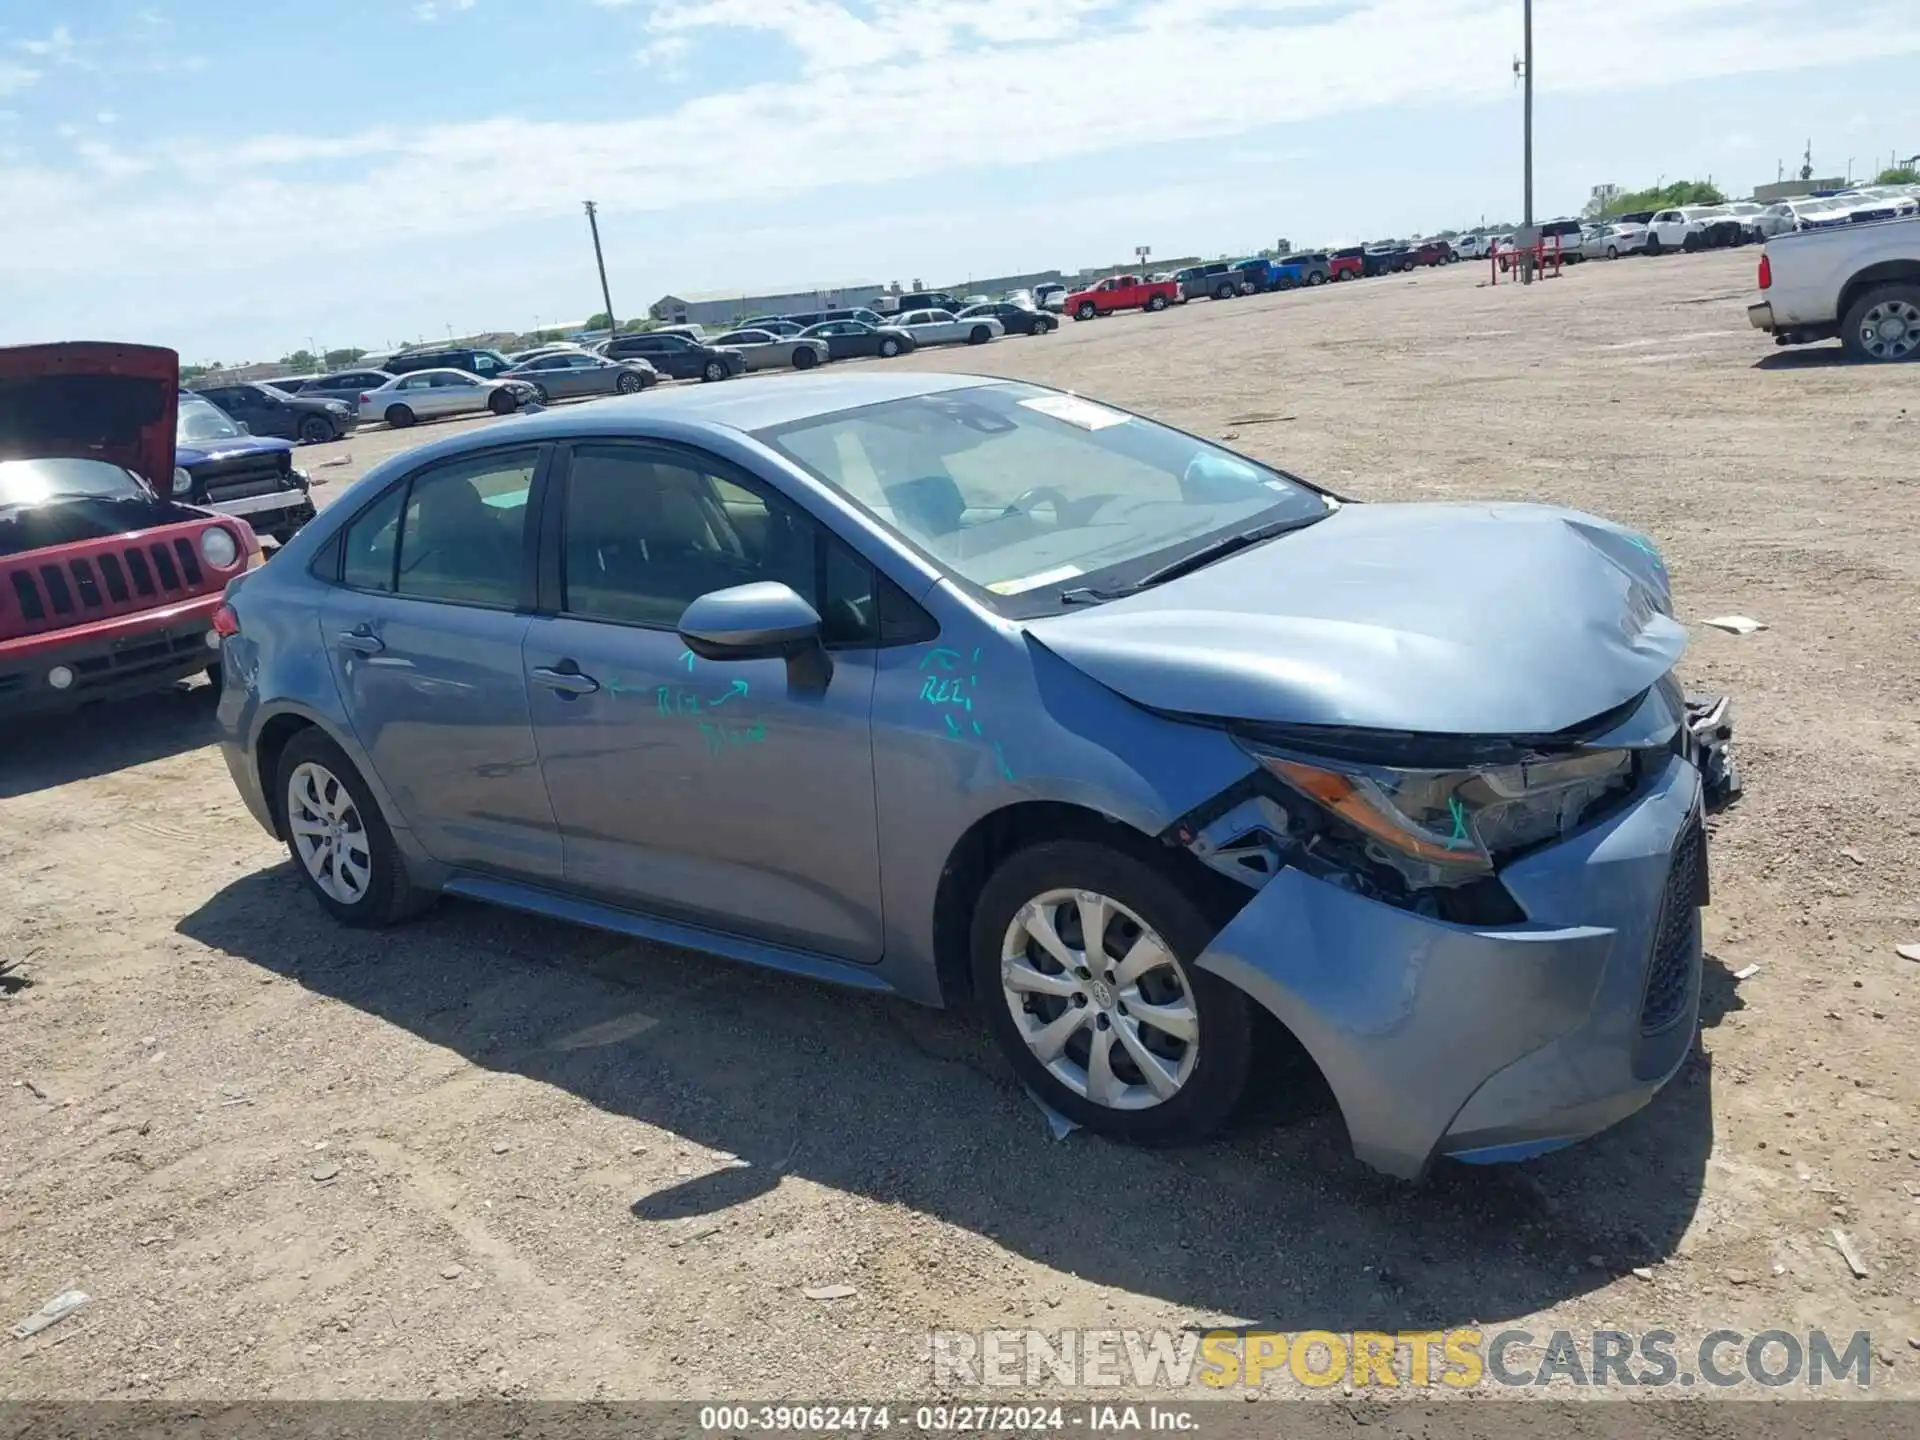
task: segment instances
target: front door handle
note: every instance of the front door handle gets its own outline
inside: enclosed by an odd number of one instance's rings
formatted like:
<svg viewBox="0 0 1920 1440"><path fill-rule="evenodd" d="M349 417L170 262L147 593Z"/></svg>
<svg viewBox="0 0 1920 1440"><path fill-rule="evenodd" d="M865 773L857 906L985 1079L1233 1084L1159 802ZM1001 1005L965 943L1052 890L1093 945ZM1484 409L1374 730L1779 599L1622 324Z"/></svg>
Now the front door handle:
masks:
<svg viewBox="0 0 1920 1440"><path fill-rule="evenodd" d="M596 679L580 672L574 662L564 660L559 667L534 667L531 671L532 678L539 684L565 695L582 695L597 692L600 687Z"/></svg>
<svg viewBox="0 0 1920 1440"><path fill-rule="evenodd" d="M342 648L365 654L375 654L384 650L384 642L364 623L351 630L340 632L337 639Z"/></svg>

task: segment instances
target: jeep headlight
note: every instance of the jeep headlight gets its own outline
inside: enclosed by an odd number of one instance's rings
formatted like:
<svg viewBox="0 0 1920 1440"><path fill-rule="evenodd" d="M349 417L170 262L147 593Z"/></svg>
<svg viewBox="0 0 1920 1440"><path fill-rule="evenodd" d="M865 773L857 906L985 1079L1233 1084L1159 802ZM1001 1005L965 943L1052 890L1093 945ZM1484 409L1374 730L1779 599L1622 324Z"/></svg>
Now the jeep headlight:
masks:
<svg viewBox="0 0 1920 1440"><path fill-rule="evenodd" d="M1414 885L1457 883L1491 873L1499 856L1562 836L1574 828L1597 801L1632 784L1632 755L1627 750L1601 750L1510 764L1449 771L1412 769L1301 759L1255 749L1255 758L1269 771L1359 832L1373 857L1395 867Z"/></svg>
<svg viewBox="0 0 1920 1440"><path fill-rule="evenodd" d="M173 472L171 487L171 494L175 497L181 497L191 493L193 482L192 476L186 468L177 466Z"/></svg>
<svg viewBox="0 0 1920 1440"><path fill-rule="evenodd" d="M238 545L231 532L222 526L214 525L203 531L199 540L199 548L203 558L210 567L224 570L234 565L239 557Z"/></svg>

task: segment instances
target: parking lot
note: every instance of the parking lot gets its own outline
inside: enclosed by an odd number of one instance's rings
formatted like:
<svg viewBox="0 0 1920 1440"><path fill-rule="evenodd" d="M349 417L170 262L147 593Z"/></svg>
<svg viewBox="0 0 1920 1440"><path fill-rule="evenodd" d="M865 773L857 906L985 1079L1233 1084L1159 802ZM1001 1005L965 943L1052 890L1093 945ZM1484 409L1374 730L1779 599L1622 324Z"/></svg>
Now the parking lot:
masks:
<svg viewBox="0 0 1920 1440"><path fill-rule="evenodd" d="M1484 263L1063 326L1060 332L873 363L1031 378L1147 412L1365 500L1539 499L1603 512L1656 538L1693 634L1688 684L1734 695L1746 799L1716 822L1699 1053L1652 1106L1611 1133L1519 1169L1445 1170L1417 1189L1366 1172L1312 1084L1278 1069L1232 1138L1197 1150L1143 1153L1077 1134L1057 1142L974 1022L547 922L450 902L409 927L374 935L333 926L241 806L216 750L202 684L0 737L0 955L21 959L33 985L0 998L0 1317L10 1321L71 1284L95 1297L82 1314L28 1342L0 1341L0 1397L879 1397L929 1393L928 1330L1000 1326L1436 1330L1457 1325L1873 1332L1875 1392L1920 1395L1920 967L1893 948L1920 938L1920 506L1913 369L1844 365L1836 348L1779 352L1746 325L1754 251L1582 265L1537 286L1488 285ZM481 420L368 432L300 454L328 500L380 458ZM1732 612L1768 626L1742 639L1697 624ZM1857 1279L1832 1238L1840 1229L1868 1272Z"/></svg>

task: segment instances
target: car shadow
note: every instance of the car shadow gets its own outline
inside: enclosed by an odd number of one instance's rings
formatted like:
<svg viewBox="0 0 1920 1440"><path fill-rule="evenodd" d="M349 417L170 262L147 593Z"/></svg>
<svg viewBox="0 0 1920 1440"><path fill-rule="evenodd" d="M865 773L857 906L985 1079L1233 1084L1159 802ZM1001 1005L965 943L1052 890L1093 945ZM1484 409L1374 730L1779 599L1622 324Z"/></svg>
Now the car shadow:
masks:
<svg viewBox="0 0 1920 1440"><path fill-rule="evenodd" d="M208 745L214 741L213 706L218 692L203 679L193 679L168 688L123 699L88 704L70 713L22 717L0 725L0 799L15 798L96 776L105 775Z"/></svg>
<svg viewBox="0 0 1920 1440"><path fill-rule="evenodd" d="M1316 1073L1280 1054L1264 1063L1245 1114L1224 1139L1171 1152L1129 1148L1077 1132L1059 1141L973 1019L521 915L450 901L409 927L372 934L334 926L286 864L236 880L179 923L181 934L258 965L491 1069L559 1087L607 1114L644 1121L734 1160L633 1200L630 1223L650 1225L721 1213L771 1191L788 1175L908 1208L987 1236L1014 1253L1085 1280L1189 1306L1205 1322L1286 1329L1429 1328L1531 1314L1671 1254L1699 1204L1711 1139L1711 1058L1697 1050L1649 1108L1603 1136L1516 1169L1442 1165L1422 1187L1387 1180L1355 1162ZM1723 966L1708 958L1703 1025L1741 1004Z"/></svg>
<svg viewBox="0 0 1920 1440"><path fill-rule="evenodd" d="M1854 363L1843 346L1836 343L1817 348L1803 347L1783 348L1763 356L1754 362L1751 368L1768 370L1814 368L1848 365Z"/></svg>

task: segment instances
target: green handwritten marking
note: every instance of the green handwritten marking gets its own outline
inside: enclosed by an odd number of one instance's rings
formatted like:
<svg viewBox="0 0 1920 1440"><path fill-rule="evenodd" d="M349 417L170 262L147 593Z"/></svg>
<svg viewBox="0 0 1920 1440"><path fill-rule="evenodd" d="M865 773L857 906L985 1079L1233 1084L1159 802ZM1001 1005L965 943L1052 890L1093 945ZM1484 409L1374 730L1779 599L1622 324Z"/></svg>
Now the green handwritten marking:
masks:
<svg viewBox="0 0 1920 1440"><path fill-rule="evenodd" d="M717 698L708 701L708 709L715 708L737 697L745 697L750 689L747 681L737 679L732 681L727 692Z"/></svg>
<svg viewBox="0 0 1920 1440"><path fill-rule="evenodd" d="M691 672L694 668L696 658L693 652L689 649L683 651L680 658L686 669Z"/></svg>
<svg viewBox="0 0 1920 1440"><path fill-rule="evenodd" d="M1015 778L1014 773L1007 761L1000 742L994 741L991 746L998 761L1001 773L1004 779L1011 781Z"/></svg>
<svg viewBox="0 0 1920 1440"><path fill-rule="evenodd" d="M941 669L950 670L956 667L960 659L958 652L942 647L933 647L922 660L919 667L924 670L935 664Z"/></svg>
<svg viewBox="0 0 1920 1440"><path fill-rule="evenodd" d="M1449 808L1454 824L1454 830L1446 843L1448 849L1471 848L1472 843L1467 831L1466 816L1464 809L1457 797L1449 797Z"/></svg>
<svg viewBox="0 0 1920 1440"><path fill-rule="evenodd" d="M961 739L961 733L952 716L948 714L943 716L950 738Z"/></svg>
<svg viewBox="0 0 1920 1440"><path fill-rule="evenodd" d="M974 735L979 736L984 735L980 724L977 720L970 722L972 731Z"/></svg>
<svg viewBox="0 0 1920 1440"><path fill-rule="evenodd" d="M763 721L748 725L730 725L713 722L702 722L699 727L709 754L718 754L730 748L740 748L765 743L766 731Z"/></svg>

